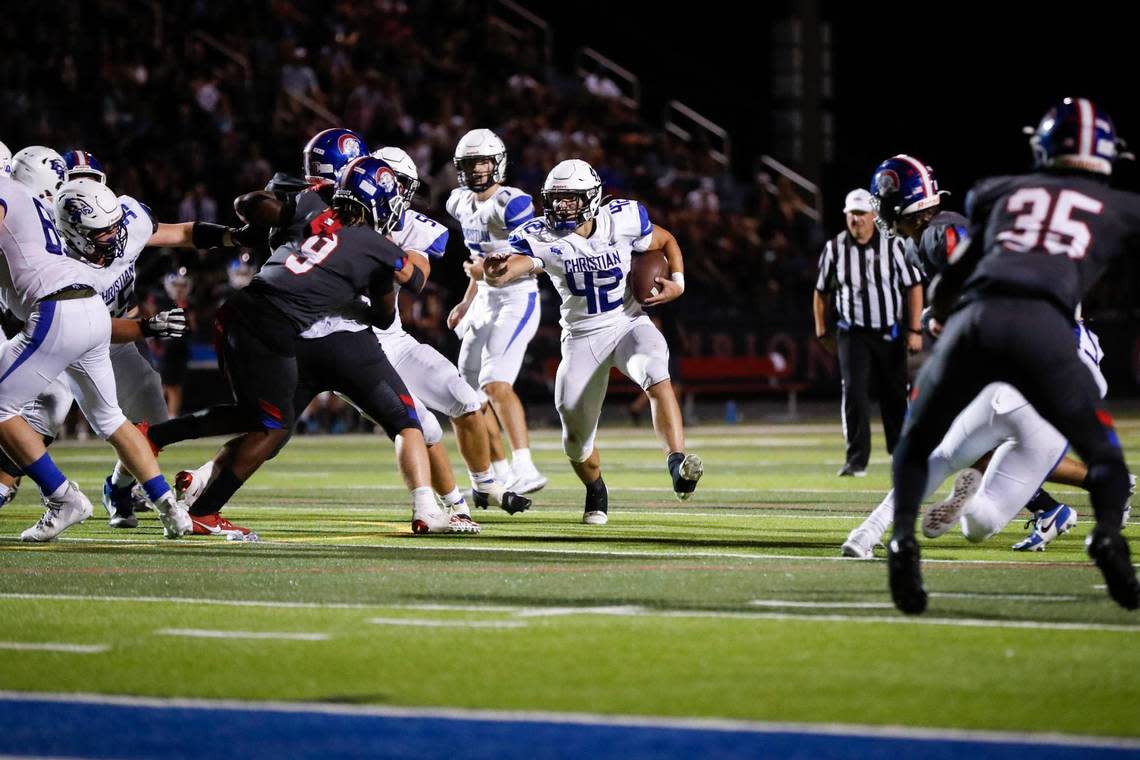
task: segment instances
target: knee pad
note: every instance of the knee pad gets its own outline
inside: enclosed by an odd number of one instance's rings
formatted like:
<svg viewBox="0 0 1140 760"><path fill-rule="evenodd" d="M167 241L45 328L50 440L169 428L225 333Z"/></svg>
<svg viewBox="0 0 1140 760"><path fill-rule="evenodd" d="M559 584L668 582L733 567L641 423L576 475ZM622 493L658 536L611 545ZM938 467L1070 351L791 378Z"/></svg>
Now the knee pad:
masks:
<svg viewBox="0 0 1140 760"><path fill-rule="evenodd" d="M437 444L442 440L443 434L442 428L436 416L428 409L424 408L419 419L426 445L433 446ZM420 412L419 407L416 412Z"/></svg>
<svg viewBox="0 0 1140 760"><path fill-rule="evenodd" d="M587 460L590 456L594 449L595 433L591 432L588 436L581 438L564 430L562 438L564 454L573 462L582 462Z"/></svg>
<svg viewBox="0 0 1140 760"><path fill-rule="evenodd" d="M452 400L451 408L447 411L450 418L458 417L473 412L479 411L487 400L486 394L473 388L461 377L457 375L448 379L447 388Z"/></svg>

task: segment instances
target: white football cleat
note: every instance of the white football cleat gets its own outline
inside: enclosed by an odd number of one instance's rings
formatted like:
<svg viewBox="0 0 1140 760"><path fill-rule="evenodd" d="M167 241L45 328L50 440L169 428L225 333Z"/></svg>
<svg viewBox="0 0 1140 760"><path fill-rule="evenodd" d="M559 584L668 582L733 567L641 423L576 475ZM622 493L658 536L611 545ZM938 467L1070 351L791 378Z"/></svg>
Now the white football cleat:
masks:
<svg viewBox="0 0 1140 760"><path fill-rule="evenodd" d="M608 521L608 516L607 512L594 510L596 511L588 511L584 513L582 523L589 525L605 525Z"/></svg>
<svg viewBox="0 0 1140 760"><path fill-rule="evenodd" d="M958 522L970 500L977 493L982 481L982 472L972 468L968 468L961 471L956 478L951 494L943 501L928 508L923 516L922 527L923 535L928 538L935 538L944 534Z"/></svg>
<svg viewBox="0 0 1140 760"><path fill-rule="evenodd" d="M479 534L481 531L481 526L471 518L469 514L459 513L451 513L449 520L450 532L464 534Z"/></svg>
<svg viewBox="0 0 1140 760"><path fill-rule="evenodd" d="M174 501L172 493L168 492L169 498L164 497L154 504L163 528L165 539L176 539L194 532L194 524L184 503Z"/></svg>
<svg viewBox="0 0 1140 760"><path fill-rule="evenodd" d="M70 526L84 521L93 514L92 504L74 481L68 481L66 488L58 499L42 498L46 510L37 523L21 533L21 540L29 542L46 542L52 540Z"/></svg>
<svg viewBox="0 0 1140 760"><path fill-rule="evenodd" d="M544 476L532 465L517 464L513 466L514 478L504 489L519 495L523 495L539 491L548 484L548 478Z"/></svg>
<svg viewBox="0 0 1140 760"><path fill-rule="evenodd" d="M443 533L454 532L451 523L452 515L439 508L437 504L430 508L413 508L412 530L414 534Z"/></svg>
<svg viewBox="0 0 1140 760"><path fill-rule="evenodd" d="M874 559L873 548L881 543L870 529L860 526L851 531L841 548L842 556L851 558L864 559Z"/></svg>

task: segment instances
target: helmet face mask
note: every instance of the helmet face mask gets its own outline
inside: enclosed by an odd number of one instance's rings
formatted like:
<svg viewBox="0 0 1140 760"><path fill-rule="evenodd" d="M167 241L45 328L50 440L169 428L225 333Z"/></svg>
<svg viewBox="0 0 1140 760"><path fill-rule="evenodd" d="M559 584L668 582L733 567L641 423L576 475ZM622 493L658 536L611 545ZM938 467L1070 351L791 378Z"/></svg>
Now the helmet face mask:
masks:
<svg viewBox="0 0 1140 760"><path fill-rule="evenodd" d="M388 146L372 152L371 156L386 162L395 173L404 210L410 208L421 184L418 175L418 171L414 162L406 152L398 147ZM397 227L402 224L402 220L397 223Z"/></svg>

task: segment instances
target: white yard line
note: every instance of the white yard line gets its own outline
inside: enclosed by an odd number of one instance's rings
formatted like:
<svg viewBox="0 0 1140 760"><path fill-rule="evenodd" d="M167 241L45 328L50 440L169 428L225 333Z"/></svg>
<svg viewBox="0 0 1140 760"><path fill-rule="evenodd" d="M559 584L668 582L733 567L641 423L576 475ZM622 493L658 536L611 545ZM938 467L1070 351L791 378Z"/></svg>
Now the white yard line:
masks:
<svg viewBox="0 0 1140 760"><path fill-rule="evenodd" d="M831 736L854 736L874 738L921 740L950 740L995 743L1018 743L1140 750L1140 739L1128 737L1109 737L1060 734L852 724L821 724L705 718L689 718L540 711L519 711L431 707L427 708L317 703L225 700L179 698L167 699L84 693L56 693L0 691L0 701L37 701L72 704L108 705L127 708L224 710L392 718L432 718L450 720L493 722L516 722L756 733L798 733Z"/></svg>
<svg viewBox="0 0 1140 760"><path fill-rule="evenodd" d="M451 627L470 628L516 629L528 627L526 621L480 621L413 618L400 618L378 617L366 619L367 623L382 625L420 627L453 628Z"/></svg>
<svg viewBox="0 0 1140 760"><path fill-rule="evenodd" d="M821 615L794 613L673 609L660 609L637 606L602 607L600 612L593 612L599 608L583 607L579 608L490 605L484 608L476 605L450 605L352 604L289 602L277 602L269 600L238 600L174 597L88 597L73 595L0 594L0 599L71 601L93 601L115 603L165 603L278 608L339 609L404 609L465 612L489 612L512 613L520 617L537 617L553 609L558 615L583 614L598 614L626 617L648 617L810 622L815 623L876 623L977 628L998 628L1067 631L1102 631L1140 634L1140 625L960 618L908 617L892 614L885 616L870 616L833 614ZM395 621L409 619L403 618L376 618ZM244 633L223 631L214 633L225 634ZM459 625L461 621L439 621ZM252 634L249 638L257 638L263 634ZM471 625L470 621L463 621L461 625Z"/></svg>
<svg viewBox="0 0 1140 760"><path fill-rule="evenodd" d="M821 602L798 600L785 600L759 599L748 602L751 606L770 608L834 609L892 609L894 605L890 602L862 602L858 601L844 602Z"/></svg>
<svg viewBox="0 0 1140 760"><path fill-rule="evenodd" d="M43 651L78 654L93 654L104 653L110 649L110 645L90 645L59 643L31 642L0 641L0 650L35 651Z"/></svg>
<svg viewBox="0 0 1140 760"><path fill-rule="evenodd" d="M153 631L155 635L196 638L225 639L280 640L287 641L325 641L332 638L330 634L318 633L269 632L199 629L166 628Z"/></svg>
<svg viewBox="0 0 1140 760"><path fill-rule="evenodd" d="M1080 601L1080 597L1069 595L1044 595L1022 594L994 594L967 592L931 592L927 595L933 598L956 599L970 599L1004 601L1022 601L1040 603L1075 602Z"/></svg>

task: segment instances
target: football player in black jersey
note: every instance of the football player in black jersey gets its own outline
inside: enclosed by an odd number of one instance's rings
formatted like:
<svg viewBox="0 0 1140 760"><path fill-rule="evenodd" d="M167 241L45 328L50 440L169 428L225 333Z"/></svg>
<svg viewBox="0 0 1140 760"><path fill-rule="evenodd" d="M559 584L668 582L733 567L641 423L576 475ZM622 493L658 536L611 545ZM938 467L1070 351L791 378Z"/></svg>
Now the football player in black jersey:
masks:
<svg viewBox="0 0 1140 760"><path fill-rule="evenodd" d="M1087 484L1097 521L1087 540L1088 552L1104 576L1109 595L1126 610L1140 608L1140 589L1120 521L1129 493L1129 478L1117 436L1091 376L1074 351L1074 310L1113 257L1140 244L1140 196L1110 188L1108 182L1120 147L1111 119L1087 99L1065 99L1046 114L1031 139L1036 168L1029 174L983 180L966 199L970 244L957 249L932 287L931 303L939 320L949 314L931 357L917 378L914 401L893 460L896 506L894 532L888 548L889 581L894 604L906 614L923 613L928 599L921 580L919 548L914 536L915 520L927 477L927 458L956 416L987 383L1009 382L1066 438L1088 466Z"/></svg>

